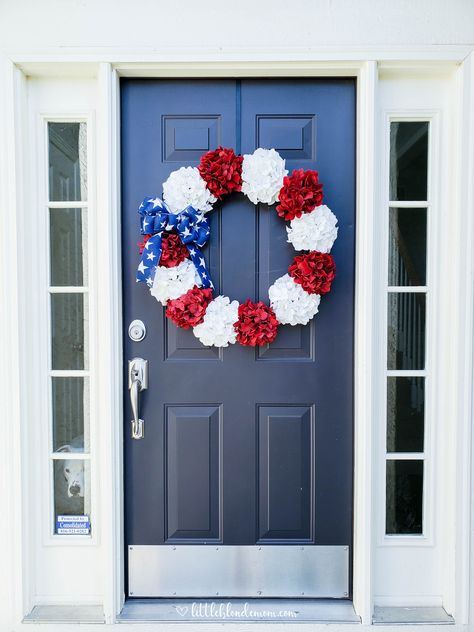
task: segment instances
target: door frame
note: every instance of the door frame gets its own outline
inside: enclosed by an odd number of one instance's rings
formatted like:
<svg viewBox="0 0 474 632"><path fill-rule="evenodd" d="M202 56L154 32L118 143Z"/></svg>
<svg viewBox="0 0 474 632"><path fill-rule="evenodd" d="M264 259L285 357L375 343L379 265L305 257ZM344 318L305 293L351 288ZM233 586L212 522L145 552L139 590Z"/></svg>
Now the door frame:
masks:
<svg viewBox="0 0 474 632"><path fill-rule="evenodd" d="M328 77L354 77L356 82L356 202L354 340L354 501L352 576L348 581L353 587L353 601L356 612L365 619L371 617L372 608L371 599L366 596L371 594L370 563L365 552L370 550L373 539L371 515L371 475L373 464L373 441L371 424L373 400L372 395L373 372L364 370L378 354L373 350L374 306L373 298L375 266L371 255L374 251L375 197L375 94L378 70L376 62L300 64L250 62L230 65L225 63L144 65L126 64L101 69L108 77L108 93L114 105L115 129L120 123L120 77L177 78L186 76L221 78L254 76L307 78ZM119 172L119 156L110 154L109 160ZM121 598L123 600L124 572L122 563ZM119 201L116 181L114 177L111 184ZM123 457L121 457L120 479L123 483ZM123 544L123 525L120 538ZM120 445L124 436L120 432Z"/></svg>
<svg viewBox="0 0 474 632"><path fill-rule="evenodd" d="M378 256L376 207L380 198L380 184L376 136L378 63L372 60L384 55L342 51L341 56L354 61L307 60L272 62L213 62L143 61L143 55L124 60L96 58L48 57L20 55L2 59L2 74L8 89L2 112L1 125L6 132L5 139L2 201L11 211L6 217L2 249L4 261L15 260L15 241L10 236L19 234L13 208L21 216L27 202L24 193L29 172L25 157L26 151L24 133L26 98L26 76L46 76L62 72L69 76L97 76L98 91L95 153L97 169L97 208L102 208L113 230L106 234L101 249L97 248L97 290L102 298L99 317L111 325L101 341L101 354L98 368L98 390L102 395L97 411L104 422L100 428L101 460L97 467L101 482L101 537L108 577L105 581L104 606L107 622L113 623L123 604L123 490L117 481L123 482L122 453L122 342L119 227L117 220L120 208L119 117L119 76L175 77L282 76L308 77L329 76L351 76L357 79L357 162L355 323L354 480L354 567L353 571L354 607L364 623L370 624L372 612L372 573L371 552L373 548L372 513L374 451L373 422L379 403L373 389L378 363L375 341L377 336L376 267ZM3 273L1 286L11 302L2 317L1 335L12 364L2 371L10 410L17 411L15 421L8 429L1 461L6 472L13 472L16 482L9 496L9 514L19 516L23 514L21 458L22 442L20 427L24 421L19 404L21 397L18 376L23 374L18 355L21 338L20 300L15 280ZM471 57L459 73L460 123L466 131L463 139L457 139L460 193L456 202L472 209L474 193L467 176L474 163L472 147L474 121L472 115L474 72ZM459 527L455 538L465 559L458 574L461 607L458 622L467 621L469 585L469 511L465 508L459 512ZM469 498L471 401L467 379L460 391L461 439L462 498ZM420 59L415 68L426 68L433 64L461 63L467 51L447 52L388 54L399 61L385 61L385 66L396 64L405 69L411 65L405 59ZM472 308L469 281L473 266L472 248L466 248L469 256L459 285L467 290L456 307L463 324L466 345L472 344ZM25 560L23 572L18 569L9 583L18 596L13 606L20 617L31 607L31 572ZM8 529L7 534L13 543L11 554L22 560L27 557L29 542ZM455 359L460 375L472 377L472 357ZM467 218L466 245L472 244L472 218ZM322 58L334 58L334 53L327 53Z"/></svg>

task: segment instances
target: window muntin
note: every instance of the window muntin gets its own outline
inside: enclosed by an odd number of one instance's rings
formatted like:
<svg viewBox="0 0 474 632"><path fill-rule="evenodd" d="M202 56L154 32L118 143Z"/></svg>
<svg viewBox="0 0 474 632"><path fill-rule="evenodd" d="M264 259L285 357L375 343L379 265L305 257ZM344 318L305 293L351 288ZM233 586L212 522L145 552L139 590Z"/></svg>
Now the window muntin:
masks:
<svg viewBox="0 0 474 632"><path fill-rule="evenodd" d="M424 511L426 500L426 483L425 468L427 456L425 406L425 384L427 372L426 341L428 315L427 311L428 279L427 267L428 257L428 228L430 211L428 179L430 121L399 121L390 122L390 154L389 199L387 212L388 224L387 319L386 379L385 535L389 537L404 536L421 536L425 534Z"/></svg>
<svg viewBox="0 0 474 632"><path fill-rule="evenodd" d="M53 483L53 533L62 535L90 535L91 501L89 350L88 228L87 147L87 123L74 121L58 122L52 121L47 124L49 180L47 206L49 237L49 287L51 348L50 353L51 442L50 449L50 464Z"/></svg>

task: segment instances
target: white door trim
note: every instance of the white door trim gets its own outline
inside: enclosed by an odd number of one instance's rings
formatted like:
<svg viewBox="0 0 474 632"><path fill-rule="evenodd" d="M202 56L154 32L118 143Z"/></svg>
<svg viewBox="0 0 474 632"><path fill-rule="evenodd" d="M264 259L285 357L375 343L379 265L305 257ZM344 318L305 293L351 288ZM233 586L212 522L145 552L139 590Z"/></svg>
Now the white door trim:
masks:
<svg viewBox="0 0 474 632"><path fill-rule="evenodd" d="M104 241L97 253L99 273L97 283L99 292L104 299L100 316L108 325L105 329L101 347L99 374L99 391L102 396L98 418L102 420L101 431L102 459L99 465L102 484L102 529L105 565L104 610L107 622L112 622L120 611L124 601L124 569L123 452L123 394L121 255L120 192L120 139L119 80L117 73L109 63L100 63L98 77L98 126L97 151L98 159L97 186L98 208L103 209L105 225L111 228L103 233Z"/></svg>
<svg viewBox="0 0 474 632"><path fill-rule="evenodd" d="M372 328L367 325L373 321L374 224L375 192L375 95L377 80L377 62L369 61L347 66L341 75L357 77L357 146L356 261L356 293L355 354L356 396L354 409L355 431L354 562L353 576L355 609L364 622L370 622L372 614L371 566L370 556L372 537L371 503L372 493L372 374L365 368L372 365ZM98 145L99 154L105 149L108 155L98 159L99 174L113 198L104 199L112 225L118 225L120 185L119 170L119 146L104 135ZM111 106L107 128L119 130L120 114L117 105L119 76L112 64L101 64L99 76L100 92L109 95L107 99ZM104 261L104 282L113 278L116 287L120 287L120 261L116 245L109 244L112 254L108 261ZM123 586L123 563L118 567L114 557L115 575L122 574L120 585L109 586L110 603L115 605L113 612L119 612L124 599ZM324 74L320 72L320 64L302 69L292 63L296 76L319 76L333 73L333 65L329 63ZM121 445L122 424L117 429L117 418L123 419L117 410L119 416L109 418L106 431L114 444ZM117 358L109 337L102 356L109 359L109 372L104 375L121 373L122 365L113 367ZM120 453L120 464L107 471L101 470L102 480L108 483L107 488L117 495L117 487L109 473L118 474L124 470ZM123 542L123 527L118 531L116 522L108 527L112 530L110 550L118 551ZM116 343L121 339L121 325L110 303L108 317L113 319L118 335ZM272 64L275 75L288 74L287 64ZM122 402L121 381L117 380L114 390L114 402ZM229 69L223 64L214 70L221 76L228 76ZM263 73L258 64L252 64L256 75ZM122 507L122 497L115 499L115 508ZM238 74L245 74L248 64L244 64ZM168 76L169 68L164 68L163 75ZM98 208L102 206L99 192ZM190 65L184 74L189 76ZM112 304L119 306L119 298ZM234 74L238 70L234 63ZM100 143L105 140L105 148Z"/></svg>

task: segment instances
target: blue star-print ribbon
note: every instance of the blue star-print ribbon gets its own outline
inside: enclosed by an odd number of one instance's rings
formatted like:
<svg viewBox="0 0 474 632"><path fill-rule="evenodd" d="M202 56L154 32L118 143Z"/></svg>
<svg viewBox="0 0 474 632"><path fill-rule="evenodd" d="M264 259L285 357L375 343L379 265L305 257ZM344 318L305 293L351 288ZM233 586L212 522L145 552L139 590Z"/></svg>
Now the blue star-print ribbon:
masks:
<svg viewBox="0 0 474 632"><path fill-rule="evenodd" d="M208 240L210 233L208 221L204 215L190 206L178 213L172 213L164 201L159 198L146 197L138 209L142 234L152 234L151 238L146 242L136 276L137 282L145 282L152 287L156 268L159 264L162 250L162 235L164 231L175 230L188 250L192 261L201 279L203 288L214 288L206 266L205 260L200 249Z"/></svg>

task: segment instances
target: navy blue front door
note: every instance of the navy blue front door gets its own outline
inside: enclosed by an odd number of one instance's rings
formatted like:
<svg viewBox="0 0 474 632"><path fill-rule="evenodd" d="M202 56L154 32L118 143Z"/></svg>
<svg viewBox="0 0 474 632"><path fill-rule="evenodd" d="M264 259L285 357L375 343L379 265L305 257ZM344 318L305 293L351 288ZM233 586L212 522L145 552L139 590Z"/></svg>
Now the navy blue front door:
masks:
<svg viewBox="0 0 474 632"><path fill-rule="evenodd" d="M246 79L242 80L123 80L122 85L122 181L124 361L139 356L149 361L149 387L143 394L140 413L145 422L145 439L131 440L129 394L125 391L125 534L127 546L148 545L343 545L352 545L353 435L353 319L355 180L355 83L350 79ZM332 251L338 271L331 293L322 300L319 313L308 326L282 326L275 344L257 350L236 344L224 349L206 348L188 331L176 328L144 285L135 283L139 237L138 206L146 195L162 197L162 184L171 172L181 166L197 166L201 154L220 145L234 148L237 153L252 153L257 147L274 148L284 157L290 173L294 168L317 169L324 184L325 202L339 218L339 236ZM275 279L284 274L295 252L286 241L285 223L266 205L253 206L242 194L234 194L210 212L211 238L204 251L217 292L242 302L247 299L268 301L268 289ZM134 318L144 320L148 332L143 342L131 342L126 331Z"/></svg>

